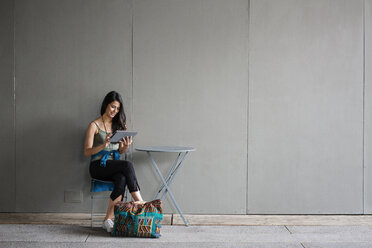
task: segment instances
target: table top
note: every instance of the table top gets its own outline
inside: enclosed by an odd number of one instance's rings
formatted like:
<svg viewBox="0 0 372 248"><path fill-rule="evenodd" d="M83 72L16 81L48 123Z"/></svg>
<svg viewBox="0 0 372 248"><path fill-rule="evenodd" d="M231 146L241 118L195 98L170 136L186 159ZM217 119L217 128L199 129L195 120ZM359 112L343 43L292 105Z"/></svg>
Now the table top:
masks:
<svg viewBox="0 0 372 248"><path fill-rule="evenodd" d="M193 147L169 146L147 146L145 147L138 147L135 149L139 151L154 152L185 152L194 151L197 149Z"/></svg>

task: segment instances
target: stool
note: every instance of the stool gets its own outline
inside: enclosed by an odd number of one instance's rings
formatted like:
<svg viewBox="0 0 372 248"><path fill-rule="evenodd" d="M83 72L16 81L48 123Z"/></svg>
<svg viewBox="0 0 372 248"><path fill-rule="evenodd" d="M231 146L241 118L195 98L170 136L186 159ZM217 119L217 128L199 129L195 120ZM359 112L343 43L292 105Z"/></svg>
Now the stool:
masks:
<svg viewBox="0 0 372 248"><path fill-rule="evenodd" d="M93 220L93 216L97 216L100 214L94 214L93 211L94 203L94 199L105 199L110 197L108 196L98 196L93 193L108 191L112 191L114 189L114 185L113 181L106 181L95 179L92 178L91 183L91 187L90 191L91 197L91 229L93 226L93 222L98 222ZM123 197L123 201L126 202L127 200L127 188L126 186Z"/></svg>

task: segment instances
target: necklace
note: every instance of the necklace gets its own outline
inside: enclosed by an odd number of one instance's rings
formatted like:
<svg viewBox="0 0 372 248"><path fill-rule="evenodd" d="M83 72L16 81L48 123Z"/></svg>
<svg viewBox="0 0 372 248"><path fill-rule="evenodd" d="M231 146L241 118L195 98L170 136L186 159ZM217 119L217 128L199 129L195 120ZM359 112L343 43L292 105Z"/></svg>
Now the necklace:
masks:
<svg viewBox="0 0 372 248"><path fill-rule="evenodd" d="M107 131L103 117L104 116L101 116L104 126L106 134L107 132Z"/></svg>

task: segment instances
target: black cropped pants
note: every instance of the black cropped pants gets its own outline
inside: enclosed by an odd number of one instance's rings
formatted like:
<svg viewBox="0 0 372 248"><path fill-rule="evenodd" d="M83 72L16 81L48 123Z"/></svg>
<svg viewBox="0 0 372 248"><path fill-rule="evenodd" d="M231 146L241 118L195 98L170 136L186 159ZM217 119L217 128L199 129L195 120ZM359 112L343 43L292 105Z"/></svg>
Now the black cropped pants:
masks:
<svg viewBox="0 0 372 248"><path fill-rule="evenodd" d="M123 195L125 191L125 187L128 186L129 191L132 193L140 190L135 173L133 165L131 162L124 160L107 160L106 167L100 166L100 160L95 160L90 163L90 167L89 169L91 177L95 179L107 181L114 181L114 189L109 197L114 200L121 195Z"/></svg>

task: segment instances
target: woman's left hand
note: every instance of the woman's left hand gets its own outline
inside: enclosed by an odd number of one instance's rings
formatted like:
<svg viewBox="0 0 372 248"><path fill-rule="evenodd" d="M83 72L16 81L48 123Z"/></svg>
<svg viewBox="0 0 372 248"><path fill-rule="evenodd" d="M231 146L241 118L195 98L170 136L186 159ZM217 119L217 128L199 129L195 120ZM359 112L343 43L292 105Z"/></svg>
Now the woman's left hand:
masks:
<svg viewBox="0 0 372 248"><path fill-rule="evenodd" d="M128 137L124 137L122 140L122 141L119 142L119 151L124 152L126 151L128 147L132 144L132 136L126 136Z"/></svg>

